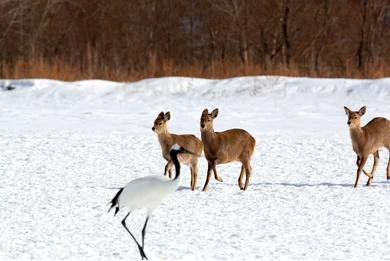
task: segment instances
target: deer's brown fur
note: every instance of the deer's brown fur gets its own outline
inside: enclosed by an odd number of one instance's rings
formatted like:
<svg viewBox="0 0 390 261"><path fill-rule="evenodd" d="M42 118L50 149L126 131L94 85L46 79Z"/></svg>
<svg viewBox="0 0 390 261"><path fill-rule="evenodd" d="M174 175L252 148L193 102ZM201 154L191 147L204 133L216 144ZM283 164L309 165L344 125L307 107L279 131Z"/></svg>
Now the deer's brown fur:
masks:
<svg viewBox="0 0 390 261"><path fill-rule="evenodd" d="M165 160L167 160L164 171L165 176L168 172L171 179L172 175L172 171L173 163L170 157L169 151L173 144L178 144L196 155L188 154L189 153L180 154L178 158L180 162L190 166L191 174L191 189L194 190L196 186L197 179L198 173L198 157L202 154L203 146L202 141L194 135L189 134L181 135L173 134L168 131L167 123L170 118L170 112L165 113L161 112L157 117L154 122L152 130L157 134L158 138L162 151L162 155Z"/></svg>
<svg viewBox="0 0 390 261"><path fill-rule="evenodd" d="M204 147L204 151L208 164L208 168L206 181L202 191L206 190L211 176L211 172L214 172L214 177L219 181L223 181L218 175L216 169L216 165L236 161L242 162L241 172L238 181L240 189L245 190L247 189L252 170L250 163L250 161L254 151L256 141L248 132L242 129L232 129L221 132L215 132L213 126L213 120L218 116L218 109L213 110L209 115L207 108L202 113L200 121L201 136ZM242 184L242 180L245 173L246 177L245 186Z"/></svg>
<svg viewBox="0 0 390 261"><path fill-rule="evenodd" d="M344 107L345 112L348 116L348 122L353 150L357 155L357 159L356 163L358 167L356 175L356 179L354 187L357 187L361 171L363 171L368 177L367 185L371 184L379 159L379 150L382 146L389 150L389 161L387 167L387 179L390 179L390 121L382 117L378 117L373 119L361 128L360 119L366 112L366 107L364 106L358 111L352 111L346 107ZM369 155L374 155L374 161L371 173L368 173L363 169Z"/></svg>

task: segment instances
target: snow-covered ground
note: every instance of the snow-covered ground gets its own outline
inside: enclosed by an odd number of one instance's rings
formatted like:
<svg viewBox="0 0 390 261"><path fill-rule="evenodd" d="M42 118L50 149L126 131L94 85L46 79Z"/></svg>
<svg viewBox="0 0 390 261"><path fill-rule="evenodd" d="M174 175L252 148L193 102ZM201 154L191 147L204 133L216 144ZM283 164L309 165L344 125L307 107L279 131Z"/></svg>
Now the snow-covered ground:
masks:
<svg viewBox="0 0 390 261"><path fill-rule="evenodd" d="M138 250L120 222L126 212L122 211L115 217L107 213L107 204L121 186L135 178L151 174L162 175L165 162L162 158L157 138L151 129L154 119L160 111L171 111L170 131L176 133L192 133L200 137L199 120L203 108L219 108L219 114L215 122L215 130L222 130L235 127L247 129L257 140L253 162L253 174L248 191L243 192L238 189L237 183L240 167L238 163L217 166L224 181L220 183L212 179L207 193L200 191L205 180L206 160L201 158L197 190L193 192L189 189L190 177L188 167L183 167L182 185L154 214L148 226L145 251L150 259L369 259L390 259L390 184L385 177L388 152L381 149L381 160L372 187L365 187L366 177L362 175L358 189L353 189L356 167L343 106L356 110L366 104L367 112L363 119L364 124L377 115L390 118L390 79L371 80L321 79L274 77L245 77L222 80L209 80L189 78L172 78L150 79L130 84L100 81L63 82L44 80L30 80L0 81L0 88L11 85L17 88L12 91L0 90L0 259L139 259ZM130 229L140 237L145 212L132 213L128 221ZM366 170L373 164L370 158Z"/></svg>

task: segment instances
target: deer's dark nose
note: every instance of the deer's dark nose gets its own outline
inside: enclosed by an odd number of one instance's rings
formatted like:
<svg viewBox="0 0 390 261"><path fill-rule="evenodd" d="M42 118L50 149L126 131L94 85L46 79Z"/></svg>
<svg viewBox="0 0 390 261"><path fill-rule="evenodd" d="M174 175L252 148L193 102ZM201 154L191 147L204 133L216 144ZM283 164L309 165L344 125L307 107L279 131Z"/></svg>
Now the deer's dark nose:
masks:
<svg viewBox="0 0 390 261"><path fill-rule="evenodd" d="M201 124L201 128L204 128L206 126L203 124Z"/></svg>
<svg viewBox="0 0 390 261"><path fill-rule="evenodd" d="M156 130L155 129L155 127L152 127L152 131Z"/></svg>
<svg viewBox="0 0 390 261"><path fill-rule="evenodd" d="M351 122L349 121L347 123L349 126Z"/></svg>

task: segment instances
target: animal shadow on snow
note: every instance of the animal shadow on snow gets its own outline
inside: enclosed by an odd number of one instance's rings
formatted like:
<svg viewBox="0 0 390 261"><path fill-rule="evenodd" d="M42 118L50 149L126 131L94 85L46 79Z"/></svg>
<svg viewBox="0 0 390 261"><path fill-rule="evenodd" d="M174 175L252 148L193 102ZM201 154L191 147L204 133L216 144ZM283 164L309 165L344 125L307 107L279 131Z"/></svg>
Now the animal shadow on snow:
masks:
<svg viewBox="0 0 390 261"><path fill-rule="evenodd" d="M390 182L386 180L384 181L376 181L375 183L375 179L372 184L368 187L388 187L390 186Z"/></svg>
<svg viewBox="0 0 390 261"><path fill-rule="evenodd" d="M323 186L330 187L352 187L353 185L345 183L331 183L327 182L319 183L290 183L284 182L280 183L276 182L277 183L265 182L259 182L261 183L256 183L250 184L256 187L257 186L274 186L274 185L278 186L297 187L319 187Z"/></svg>
<svg viewBox="0 0 390 261"><path fill-rule="evenodd" d="M319 183L311 183L313 184L305 183L288 183L284 182L280 183L276 182L277 183L265 182L261 182L257 183L253 183L249 185L254 187L254 190L257 190L263 186L278 186L295 187L299 188L306 187L345 187L349 188L353 187L353 183L331 183L327 182ZM388 187L390 184L390 182L386 181L379 181L375 182L375 180L369 187ZM176 190L181 191L186 191L186 190L190 191L191 189L190 187L186 186L181 186ZM220 186L237 186L237 184L233 183L221 183L217 185ZM196 190L199 188L198 186L194 189ZM367 187L366 185L361 186L363 187Z"/></svg>
<svg viewBox="0 0 390 261"><path fill-rule="evenodd" d="M187 190L191 190L191 187L187 186L178 186L180 187L176 190L180 191ZM199 188L197 187L196 187L195 190Z"/></svg>
<svg viewBox="0 0 390 261"><path fill-rule="evenodd" d="M346 187L350 188L353 187L353 183L331 183L327 182L319 183L311 183L313 184L307 183L288 183L284 182L280 183L260 182L261 183L256 183L250 184L255 187L268 186L274 186L272 185L280 186L295 187L299 188L306 187ZM373 181L375 182L368 187L387 187L386 185L389 185L390 183L386 181L379 181L377 182ZM361 186L363 187L367 187L366 185Z"/></svg>

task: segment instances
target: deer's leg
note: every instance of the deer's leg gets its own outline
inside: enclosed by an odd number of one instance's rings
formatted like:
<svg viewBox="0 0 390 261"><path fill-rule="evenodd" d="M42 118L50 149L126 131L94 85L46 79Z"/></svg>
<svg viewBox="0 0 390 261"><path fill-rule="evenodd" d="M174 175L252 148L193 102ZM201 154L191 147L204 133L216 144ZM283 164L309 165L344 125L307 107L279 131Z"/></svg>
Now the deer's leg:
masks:
<svg viewBox="0 0 390 261"><path fill-rule="evenodd" d="M364 167L362 170L364 174L370 178L371 178L371 174L369 174L366 170L365 172ZM360 160L360 158L357 154L357 158L356 165L359 166Z"/></svg>
<svg viewBox="0 0 390 261"><path fill-rule="evenodd" d="M197 161L195 161L194 163L193 161L191 168L192 182L191 187L192 191L194 191L196 187L198 171Z"/></svg>
<svg viewBox="0 0 390 261"><path fill-rule="evenodd" d="M166 176L168 172L169 175L169 178L173 177L172 176L172 170L173 164L172 160L169 160L165 166L164 176Z"/></svg>
<svg viewBox="0 0 390 261"><path fill-rule="evenodd" d="M168 162L165 166L164 171L164 176L166 176L168 171Z"/></svg>
<svg viewBox="0 0 390 261"><path fill-rule="evenodd" d="M220 182L222 182L223 181L221 177L217 174L215 161L213 164L212 170L213 169L215 179Z"/></svg>
<svg viewBox="0 0 390 261"><path fill-rule="evenodd" d="M244 164L243 166L242 164L241 169L240 175L238 179L238 184L240 189L243 190L244 188L242 184L242 179L245 171Z"/></svg>
<svg viewBox="0 0 390 261"><path fill-rule="evenodd" d="M377 152L373 153L374 159L373 166L371 171L370 176L368 179L367 184L367 186L371 185L372 180L374 176L375 170L376 172L377 165L379 161L379 151L375 151Z"/></svg>
<svg viewBox="0 0 390 261"><path fill-rule="evenodd" d="M390 180L390 149L389 151L389 158L387 168L387 180Z"/></svg>
<svg viewBox="0 0 390 261"><path fill-rule="evenodd" d="M212 165L215 164L209 161L208 162L208 167L206 181L202 190L203 192L206 191L208 184L209 183L212 172Z"/></svg>
<svg viewBox="0 0 390 261"><path fill-rule="evenodd" d="M252 170L251 166L249 161L247 161L246 163L245 161L244 167L246 172L246 176L245 185L244 190L243 188L244 191L247 190L249 183L250 178Z"/></svg>
<svg viewBox="0 0 390 261"><path fill-rule="evenodd" d="M358 184L359 178L362 170L366 162L368 157L365 155L360 158L359 164L356 175L356 179L354 187L356 188Z"/></svg>
<svg viewBox="0 0 390 261"><path fill-rule="evenodd" d="M191 180L190 184L191 190L195 190L193 189L194 177L194 172L193 167L194 166L190 165Z"/></svg>

